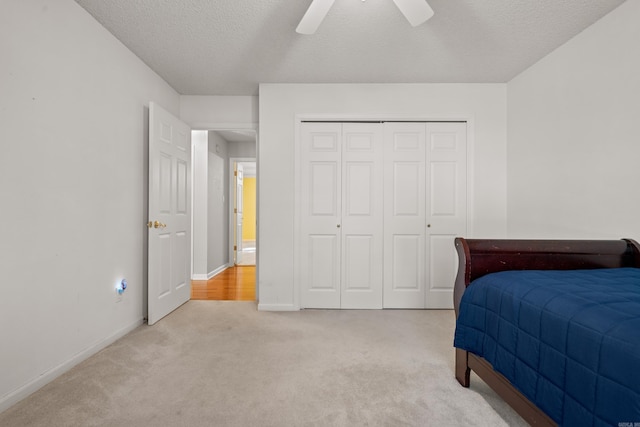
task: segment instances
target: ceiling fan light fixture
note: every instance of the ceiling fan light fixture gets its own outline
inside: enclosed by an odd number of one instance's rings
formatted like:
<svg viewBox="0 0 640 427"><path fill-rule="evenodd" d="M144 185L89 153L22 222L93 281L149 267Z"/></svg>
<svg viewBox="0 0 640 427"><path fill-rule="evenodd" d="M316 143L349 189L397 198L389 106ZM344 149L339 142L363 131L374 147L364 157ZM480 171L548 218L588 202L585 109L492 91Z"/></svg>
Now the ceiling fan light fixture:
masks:
<svg viewBox="0 0 640 427"><path fill-rule="evenodd" d="M308 35L315 33L317 29L333 4L336 0L313 0L296 29L296 33Z"/></svg>
<svg viewBox="0 0 640 427"><path fill-rule="evenodd" d="M313 0L296 29L296 33L308 35L314 34L332 6L335 0ZM434 12L429 5L426 0L393 0L397 7L413 27L420 25L425 22L433 16Z"/></svg>
<svg viewBox="0 0 640 427"><path fill-rule="evenodd" d="M435 13L426 0L393 0L397 7L413 27L420 25L430 19Z"/></svg>

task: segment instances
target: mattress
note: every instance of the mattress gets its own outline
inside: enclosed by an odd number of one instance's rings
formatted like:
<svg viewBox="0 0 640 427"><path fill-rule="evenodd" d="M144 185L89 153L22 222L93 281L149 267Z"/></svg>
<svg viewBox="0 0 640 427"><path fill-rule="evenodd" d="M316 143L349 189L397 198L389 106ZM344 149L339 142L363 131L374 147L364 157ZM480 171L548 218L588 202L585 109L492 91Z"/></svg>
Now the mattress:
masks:
<svg viewBox="0 0 640 427"><path fill-rule="evenodd" d="M483 357L529 399L559 424L568 426L633 425L640 422L640 268L615 268L588 270L507 271L489 274L472 282L462 297L455 333L454 346Z"/></svg>

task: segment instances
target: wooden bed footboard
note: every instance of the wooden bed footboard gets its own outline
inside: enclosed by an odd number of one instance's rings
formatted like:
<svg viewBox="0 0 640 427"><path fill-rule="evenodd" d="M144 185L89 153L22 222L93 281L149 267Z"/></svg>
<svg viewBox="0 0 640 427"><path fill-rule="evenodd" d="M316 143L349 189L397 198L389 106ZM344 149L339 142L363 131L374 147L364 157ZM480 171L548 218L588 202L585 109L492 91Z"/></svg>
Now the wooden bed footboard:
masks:
<svg viewBox="0 0 640 427"><path fill-rule="evenodd" d="M490 273L509 270L567 270L601 268L640 267L640 245L632 239L610 240L492 240L455 238L455 246L460 260L454 288L454 307L457 318L463 293L473 280ZM472 353L455 348L455 377L462 386L470 387L470 374L472 370L481 378L517 412L531 425L557 425L547 415L530 401L484 359Z"/></svg>

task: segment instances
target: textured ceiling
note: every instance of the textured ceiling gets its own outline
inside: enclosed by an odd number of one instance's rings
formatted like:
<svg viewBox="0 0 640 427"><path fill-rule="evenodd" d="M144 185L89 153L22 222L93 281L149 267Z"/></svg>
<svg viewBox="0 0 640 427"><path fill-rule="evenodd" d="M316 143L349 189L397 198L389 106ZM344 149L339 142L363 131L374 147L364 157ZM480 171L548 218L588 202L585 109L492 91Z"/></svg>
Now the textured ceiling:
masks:
<svg viewBox="0 0 640 427"><path fill-rule="evenodd" d="M311 0L75 0L182 95L256 95L259 83L451 83L506 82L619 5L624 0L427 0L435 12L434 17L421 26L411 27L391 0L337 0L315 35L300 35L294 31Z"/></svg>

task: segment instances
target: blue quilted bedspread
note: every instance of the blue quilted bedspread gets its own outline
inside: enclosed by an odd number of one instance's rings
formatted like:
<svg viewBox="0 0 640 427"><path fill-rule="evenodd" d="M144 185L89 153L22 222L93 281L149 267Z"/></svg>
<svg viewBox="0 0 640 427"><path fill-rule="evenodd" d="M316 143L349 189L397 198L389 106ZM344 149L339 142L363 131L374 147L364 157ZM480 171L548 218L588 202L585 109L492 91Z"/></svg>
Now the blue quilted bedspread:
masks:
<svg viewBox="0 0 640 427"><path fill-rule="evenodd" d="M456 328L454 346L474 353L485 358L519 390L560 425L573 426L599 426L640 425L640 269L634 268L558 271L508 271L490 274L475 280L463 294Z"/></svg>

